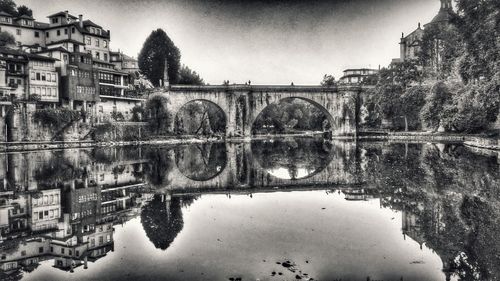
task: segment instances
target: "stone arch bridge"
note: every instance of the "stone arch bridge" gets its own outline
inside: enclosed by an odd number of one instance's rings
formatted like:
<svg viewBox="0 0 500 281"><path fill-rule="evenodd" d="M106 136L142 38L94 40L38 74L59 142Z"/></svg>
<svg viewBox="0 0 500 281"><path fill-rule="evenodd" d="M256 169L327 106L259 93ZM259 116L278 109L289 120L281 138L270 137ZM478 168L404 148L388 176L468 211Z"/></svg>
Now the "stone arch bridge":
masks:
<svg viewBox="0 0 500 281"><path fill-rule="evenodd" d="M188 103L194 101L203 101L210 102L216 105L224 112L226 119L226 137L250 137L252 133L252 125L262 111L268 106L287 99L296 98L304 100L312 104L325 113L332 126L331 131L333 136L357 136L358 114L360 103L360 96L364 91L363 87L357 86L333 87L309 86L258 86L248 85L192 86L174 85L156 92L152 95L163 95L169 98L168 108L175 118L181 108ZM174 128L174 117L170 126Z"/></svg>

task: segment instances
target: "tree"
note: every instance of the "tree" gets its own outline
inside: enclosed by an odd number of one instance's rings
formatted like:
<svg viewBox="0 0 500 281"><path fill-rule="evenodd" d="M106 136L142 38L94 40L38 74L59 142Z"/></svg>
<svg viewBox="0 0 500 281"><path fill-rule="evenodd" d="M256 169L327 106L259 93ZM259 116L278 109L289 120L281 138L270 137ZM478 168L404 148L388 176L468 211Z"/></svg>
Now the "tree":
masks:
<svg viewBox="0 0 500 281"><path fill-rule="evenodd" d="M178 84L191 85L203 85L205 84L203 79L199 76L199 74L192 70L188 67L184 65L183 64L179 72L179 79Z"/></svg>
<svg viewBox="0 0 500 281"><path fill-rule="evenodd" d="M429 94L426 98L426 103L422 109L421 114L421 118L425 125L434 130L437 130L442 123L440 122L444 119L447 118L451 115L450 108L452 101L452 95L450 90L447 84L442 81L438 81L432 88Z"/></svg>
<svg viewBox="0 0 500 281"><path fill-rule="evenodd" d="M33 11L28 7L24 5L20 5L22 6L17 7L17 12L18 16L25 15L32 17L33 17Z"/></svg>
<svg viewBox="0 0 500 281"><path fill-rule="evenodd" d="M464 59L461 60L460 73L465 83L472 81L477 81L480 79L490 80L498 71L500 58L499 49L500 27L499 29L500 17L499 11L500 9L500 1L496 0L457 0L458 17L453 22L457 27L458 32L461 36L461 40L463 40L465 49Z"/></svg>
<svg viewBox="0 0 500 281"><path fill-rule="evenodd" d="M10 33L6 31L1 31L0 34L0 46L2 46L11 45L16 43L16 41L13 35Z"/></svg>
<svg viewBox="0 0 500 281"><path fill-rule="evenodd" d="M160 86L160 81L163 82L165 65L165 60L167 60L168 66L168 74L169 82L173 84L177 83L179 81L180 59L181 55L179 50L165 32L161 29L157 29L151 33L144 43L138 57L139 68L144 75L152 82L154 86Z"/></svg>
<svg viewBox="0 0 500 281"><path fill-rule="evenodd" d="M149 124L150 130L156 134L167 133L169 129L169 125L172 117L170 113L167 108L168 100L166 97L159 95L155 95L148 99L146 103L146 111L149 116L147 119Z"/></svg>
<svg viewBox="0 0 500 281"><path fill-rule="evenodd" d="M12 0L0 0L0 11L1 11L5 12L13 16L17 16L17 14L16 3Z"/></svg>
<svg viewBox="0 0 500 281"><path fill-rule="evenodd" d="M325 74L321 83L321 86L328 87L336 86L335 85L335 80L334 76L326 74Z"/></svg>

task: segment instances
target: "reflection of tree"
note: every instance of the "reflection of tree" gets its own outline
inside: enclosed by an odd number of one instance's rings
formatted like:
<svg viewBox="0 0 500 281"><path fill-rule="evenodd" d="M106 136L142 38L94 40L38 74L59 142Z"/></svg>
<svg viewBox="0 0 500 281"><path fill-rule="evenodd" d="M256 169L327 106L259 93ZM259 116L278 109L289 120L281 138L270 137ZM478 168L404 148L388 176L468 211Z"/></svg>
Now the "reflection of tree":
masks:
<svg viewBox="0 0 500 281"><path fill-rule="evenodd" d="M417 218L413 231L405 230L415 240L424 242L441 256L447 272L458 274L462 280L497 280L500 276L500 243L497 238L500 234L500 192L498 188L500 181L497 158L473 153L465 147L453 145L409 145L400 144L387 146L368 145L364 148L367 164L364 171L367 182L372 182L382 195L382 204L393 209L401 210Z"/></svg>
<svg viewBox="0 0 500 281"><path fill-rule="evenodd" d="M203 144L196 144L185 146L176 147L176 164L180 171L182 173L187 177L194 180L202 181L210 179L216 176L225 168L227 159L226 151L224 143L207 143Z"/></svg>
<svg viewBox="0 0 500 281"><path fill-rule="evenodd" d="M156 194L151 202L142 208L141 215L141 222L146 233L146 234L155 247L164 250L166 250L174 240L183 227L182 207L188 206L193 202L195 198L190 196L176 197L172 197L171 200L166 199L165 195Z"/></svg>
<svg viewBox="0 0 500 281"><path fill-rule="evenodd" d="M252 153L264 170L273 170L279 168L284 168L288 170L292 179L297 179L299 168L303 168L312 173L316 172L327 166L331 160L331 153L330 155L331 144L323 141L322 139L294 139L293 141L281 140L275 140L274 142L262 141L258 141L252 142Z"/></svg>
<svg viewBox="0 0 500 281"><path fill-rule="evenodd" d="M152 148L146 152L146 156L149 161L144 168L144 172L146 176L149 183L154 187L163 187L169 184L168 174L169 174L172 168L173 161L169 156L168 150L160 148Z"/></svg>
<svg viewBox="0 0 500 281"><path fill-rule="evenodd" d="M39 169L35 170L34 178L38 181L39 187L59 187L65 182L76 179L82 179L87 177L87 171L85 167L77 167L72 164L62 153L55 153L51 159L43 164Z"/></svg>

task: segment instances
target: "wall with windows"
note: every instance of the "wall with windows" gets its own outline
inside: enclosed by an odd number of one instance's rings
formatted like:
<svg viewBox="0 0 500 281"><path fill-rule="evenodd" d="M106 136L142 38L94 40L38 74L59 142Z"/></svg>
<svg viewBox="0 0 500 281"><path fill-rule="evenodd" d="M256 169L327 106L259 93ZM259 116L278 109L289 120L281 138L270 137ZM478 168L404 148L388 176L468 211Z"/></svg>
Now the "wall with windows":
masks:
<svg viewBox="0 0 500 281"><path fill-rule="evenodd" d="M17 26L5 24L0 22L0 31L5 31L10 33L15 37L16 42L20 42L24 45L31 45L38 44L44 47L45 43L45 35L43 31L34 28L21 26Z"/></svg>
<svg viewBox="0 0 500 281"><path fill-rule="evenodd" d="M53 42L57 42L62 40L69 39L75 40L81 42L83 42L83 38L84 38L83 34L81 34L75 26L71 25L67 26L63 26L49 29L44 31L45 38L45 42L48 44Z"/></svg>
<svg viewBox="0 0 500 281"><path fill-rule="evenodd" d="M29 92L31 95L35 94L39 96L41 101L50 102L59 102L59 79L57 71L56 73L55 63L51 61L31 60L29 63Z"/></svg>
<svg viewBox="0 0 500 281"><path fill-rule="evenodd" d="M113 98L109 98L101 96L101 100L97 104L97 112L98 118L100 122L110 121L114 121L111 117L113 112L119 112L123 115L124 119L123 121L130 121L132 117L132 109L136 106L140 106L143 102L142 100L128 99Z"/></svg>
<svg viewBox="0 0 500 281"><path fill-rule="evenodd" d="M86 34L84 39L85 47L88 53L91 53L93 58L104 61L109 62L110 60L109 42L110 40L106 38L99 37Z"/></svg>
<svg viewBox="0 0 500 281"><path fill-rule="evenodd" d="M61 206L60 189L54 189L50 190L45 190L39 191L38 196L32 196L31 203L31 227L33 231L39 231L44 230L53 229L57 228L58 222L61 215Z"/></svg>

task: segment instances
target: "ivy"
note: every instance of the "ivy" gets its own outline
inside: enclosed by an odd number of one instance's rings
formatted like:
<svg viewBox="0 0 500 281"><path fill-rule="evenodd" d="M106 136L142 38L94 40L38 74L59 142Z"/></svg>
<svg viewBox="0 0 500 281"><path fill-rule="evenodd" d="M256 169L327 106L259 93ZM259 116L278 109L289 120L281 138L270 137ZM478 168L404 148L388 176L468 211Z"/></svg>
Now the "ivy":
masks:
<svg viewBox="0 0 500 281"><path fill-rule="evenodd" d="M39 122L44 126L52 126L58 128L60 128L66 125L77 121L85 117L85 113L81 111L64 108L47 108L43 109L38 109L34 112L33 117L34 121Z"/></svg>

